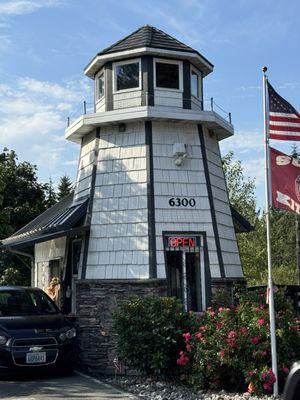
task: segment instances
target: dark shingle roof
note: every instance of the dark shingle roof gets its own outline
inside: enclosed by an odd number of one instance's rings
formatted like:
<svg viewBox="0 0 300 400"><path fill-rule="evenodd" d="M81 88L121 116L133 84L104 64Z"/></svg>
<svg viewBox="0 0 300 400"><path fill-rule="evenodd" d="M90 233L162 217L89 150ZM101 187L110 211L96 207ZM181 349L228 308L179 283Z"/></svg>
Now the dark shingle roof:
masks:
<svg viewBox="0 0 300 400"><path fill-rule="evenodd" d="M71 228L85 215L87 208L87 199L73 204L73 193L72 193L54 205L9 237L2 240L2 247L9 247L17 244L26 243L30 240L33 241L38 238L40 239L42 235L46 235L55 232L63 231Z"/></svg>
<svg viewBox="0 0 300 400"><path fill-rule="evenodd" d="M179 51L191 52L199 54L198 51L186 45L163 31L149 25L144 25L138 29L134 32L110 46L101 51L98 55L102 55L106 54L133 49L143 47L148 47L164 49Z"/></svg>

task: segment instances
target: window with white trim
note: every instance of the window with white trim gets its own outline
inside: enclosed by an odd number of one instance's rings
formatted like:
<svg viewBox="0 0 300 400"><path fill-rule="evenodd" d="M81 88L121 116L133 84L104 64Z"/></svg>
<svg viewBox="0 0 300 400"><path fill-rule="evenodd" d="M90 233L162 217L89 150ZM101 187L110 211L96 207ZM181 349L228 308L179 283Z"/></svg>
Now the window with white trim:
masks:
<svg viewBox="0 0 300 400"><path fill-rule="evenodd" d="M182 71L181 62L177 61L170 60L156 59L155 62L155 69L154 67L155 75L155 88L160 89L166 89L179 91L182 87Z"/></svg>
<svg viewBox="0 0 300 400"><path fill-rule="evenodd" d="M115 92L131 90L135 89L139 89L141 86L141 71L140 60L130 60L125 62L119 62L114 64L114 90Z"/></svg>
<svg viewBox="0 0 300 400"><path fill-rule="evenodd" d="M102 72L101 72L97 79L97 100L101 99L104 95L105 85L104 75L104 71Z"/></svg>
<svg viewBox="0 0 300 400"><path fill-rule="evenodd" d="M191 94L199 99L201 99L202 96L201 91L201 73L196 70L192 68L191 71Z"/></svg>

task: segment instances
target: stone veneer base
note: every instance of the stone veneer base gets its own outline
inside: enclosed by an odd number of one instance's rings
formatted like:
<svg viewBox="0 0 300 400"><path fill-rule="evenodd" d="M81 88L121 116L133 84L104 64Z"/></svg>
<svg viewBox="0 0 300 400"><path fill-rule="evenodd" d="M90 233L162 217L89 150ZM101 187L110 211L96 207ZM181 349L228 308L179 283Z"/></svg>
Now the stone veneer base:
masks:
<svg viewBox="0 0 300 400"><path fill-rule="evenodd" d="M92 368L100 374L114 374L115 370L113 361L116 356L116 337L113 333L112 326L112 313L122 301L126 300L134 295L143 297L151 295L165 296L167 293L167 285L165 279L148 279L146 280L81 280L76 282L76 314L79 327L79 334L80 354L79 359L80 365L86 368Z"/></svg>

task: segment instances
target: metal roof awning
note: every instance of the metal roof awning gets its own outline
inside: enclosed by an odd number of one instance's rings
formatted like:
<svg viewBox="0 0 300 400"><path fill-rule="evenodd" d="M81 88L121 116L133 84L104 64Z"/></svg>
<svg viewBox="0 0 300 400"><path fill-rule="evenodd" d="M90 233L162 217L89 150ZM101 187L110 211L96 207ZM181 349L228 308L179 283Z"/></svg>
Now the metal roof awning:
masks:
<svg viewBox="0 0 300 400"><path fill-rule="evenodd" d="M243 216L231 205L231 207L230 205L233 220L234 228L236 233L248 233L254 230L254 228L247 219Z"/></svg>
<svg viewBox="0 0 300 400"><path fill-rule="evenodd" d="M47 210L11 236L3 240L0 249L6 250L26 248L38 243L63 236L74 236L89 229L89 225L83 225L82 221L87 212L88 198L77 202L73 204L73 193L68 196Z"/></svg>

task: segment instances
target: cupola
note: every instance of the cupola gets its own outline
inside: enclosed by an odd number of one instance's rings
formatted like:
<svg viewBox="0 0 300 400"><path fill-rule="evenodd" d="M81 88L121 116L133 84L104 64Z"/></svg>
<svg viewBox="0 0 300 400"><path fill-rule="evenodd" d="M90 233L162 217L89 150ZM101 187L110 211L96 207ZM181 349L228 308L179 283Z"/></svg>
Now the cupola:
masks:
<svg viewBox="0 0 300 400"><path fill-rule="evenodd" d="M126 108L134 106L168 106L187 109L203 109L203 102L202 79L213 70L213 65L198 52L162 31L149 25L145 25L123 39L98 53L85 68L85 74L95 80L95 112L100 112Z"/></svg>

